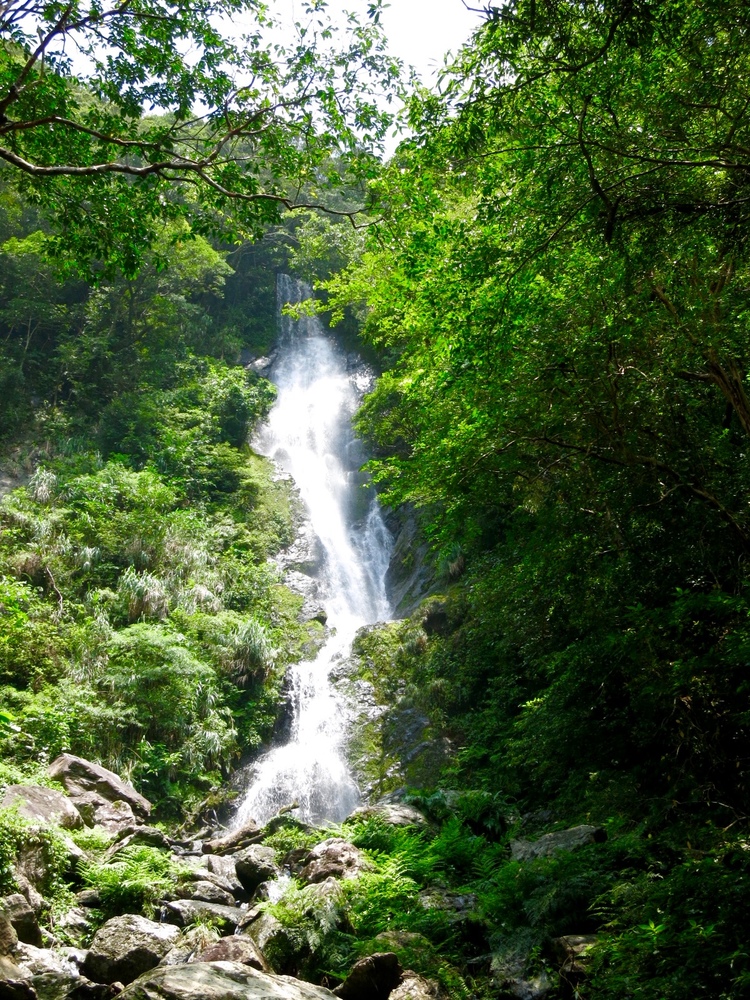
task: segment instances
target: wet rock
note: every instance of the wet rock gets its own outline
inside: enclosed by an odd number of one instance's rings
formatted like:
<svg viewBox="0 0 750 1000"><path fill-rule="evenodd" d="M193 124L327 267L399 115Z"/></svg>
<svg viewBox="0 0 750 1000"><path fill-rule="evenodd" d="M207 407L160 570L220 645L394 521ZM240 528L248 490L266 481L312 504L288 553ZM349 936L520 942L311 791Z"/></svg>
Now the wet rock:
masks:
<svg viewBox="0 0 750 1000"><path fill-rule="evenodd" d="M320 569L325 558L324 549L315 531L308 516L301 516L296 526L296 533L294 542L275 556L274 560L281 569L286 571L284 580L286 584L286 572L295 571L306 576L314 576ZM289 587L294 590L294 586L290 582Z"/></svg>
<svg viewBox="0 0 750 1000"><path fill-rule="evenodd" d="M70 754L62 754L52 762L48 769L49 776L60 782L73 800L88 793L95 793L110 803L125 802L139 818L146 819L151 812L151 804L130 785L113 772L101 766Z"/></svg>
<svg viewBox="0 0 750 1000"><path fill-rule="evenodd" d="M251 938L246 935L234 935L222 939L208 946L197 956L196 960L202 962L224 961L241 963L262 971L268 972L270 971L260 951Z"/></svg>
<svg viewBox="0 0 750 1000"><path fill-rule="evenodd" d="M213 882L205 880L200 880L183 887L182 892L186 894L188 899L218 904L226 906L234 907L236 902L232 894L217 885Z"/></svg>
<svg viewBox="0 0 750 1000"><path fill-rule="evenodd" d="M47 869L41 849L36 848L22 850L17 857L13 875L21 894L26 901L38 920L43 912L49 909L49 905L37 889L36 884L41 885L46 877Z"/></svg>
<svg viewBox="0 0 750 1000"><path fill-rule="evenodd" d="M42 934L38 924L37 914L26 898L21 893L16 893L0 898L0 913L4 914L16 932L19 941L36 946L42 946Z"/></svg>
<svg viewBox="0 0 750 1000"><path fill-rule="evenodd" d="M355 878L363 871L370 870L371 866L362 853L352 844L340 838L331 838L314 847L308 854L304 864L299 871L299 877L303 882L310 883L322 882L329 878Z"/></svg>
<svg viewBox="0 0 750 1000"><path fill-rule="evenodd" d="M602 828L588 825L582 825L566 830L548 833L535 841L517 840L511 841L511 855L514 860L521 861L527 861L551 856L560 851L570 851L580 847L596 843L600 843L606 841L606 833Z"/></svg>
<svg viewBox="0 0 750 1000"><path fill-rule="evenodd" d="M395 537L389 565L385 578L386 591L396 618L407 617L415 611L423 599L435 585L437 576L424 535L419 526L417 514L410 505L405 505L388 518L388 526Z"/></svg>
<svg viewBox="0 0 750 1000"><path fill-rule="evenodd" d="M211 918L221 930L228 934L234 932L244 915L243 911L239 908L191 899L179 899L165 903L165 919L171 924L176 924L181 927L187 926L199 919Z"/></svg>
<svg viewBox="0 0 750 1000"><path fill-rule="evenodd" d="M237 962L210 962L159 968L141 977L138 981L127 987L121 995L122 1000L331 1000L333 994L326 989L283 976L272 976Z"/></svg>
<svg viewBox="0 0 750 1000"><path fill-rule="evenodd" d="M405 970L400 984L391 992L389 1000L448 1000L448 996L437 981L427 979L410 970Z"/></svg>
<svg viewBox="0 0 750 1000"><path fill-rule="evenodd" d="M0 808L7 808L15 805L22 816L32 822L53 823L67 829L77 829L83 827L83 820L69 798L61 792L54 789L40 786L15 784L8 787L0 803Z"/></svg>
<svg viewBox="0 0 750 1000"><path fill-rule="evenodd" d="M284 575L283 582L289 589L303 597L303 604L297 617L301 624L316 620L322 624L326 624L327 614L322 602L321 587L320 582L305 573L289 569Z"/></svg>
<svg viewBox="0 0 750 1000"><path fill-rule="evenodd" d="M427 826L428 822L424 814L413 806L403 803L378 802L372 805L361 806L353 812L349 818L360 819L377 818L392 826Z"/></svg>
<svg viewBox="0 0 750 1000"><path fill-rule="evenodd" d="M204 841L202 847L202 853L212 855L222 855L233 852L259 841L262 837L262 832L255 822L251 821L238 830L227 834L223 837Z"/></svg>
<svg viewBox="0 0 750 1000"><path fill-rule="evenodd" d="M121 982L126 984L131 982L143 973L155 967L171 948L179 934L177 927L167 923L157 923L144 917L132 914L111 918L95 934L83 967L84 974L95 982L108 983Z"/></svg>
<svg viewBox="0 0 750 1000"><path fill-rule="evenodd" d="M266 880L275 878L282 873L275 861L275 852L272 848L257 844L248 847L233 855L236 873L238 878L246 892L252 894L259 885Z"/></svg>
<svg viewBox="0 0 750 1000"><path fill-rule="evenodd" d="M335 995L345 1000L387 1000L394 988L400 983L402 976L402 969L395 953L375 953L360 960L355 964L344 982L333 991Z"/></svg>
<svg viewBox="0 0 750 1000"><path fill-rule="evenodd" d="M17 962L28 976L28 981L41 1000L66 1000L82 983L78 967L63 954L46 948L37 948L30 945L20 944L16 958Z"/></svg>

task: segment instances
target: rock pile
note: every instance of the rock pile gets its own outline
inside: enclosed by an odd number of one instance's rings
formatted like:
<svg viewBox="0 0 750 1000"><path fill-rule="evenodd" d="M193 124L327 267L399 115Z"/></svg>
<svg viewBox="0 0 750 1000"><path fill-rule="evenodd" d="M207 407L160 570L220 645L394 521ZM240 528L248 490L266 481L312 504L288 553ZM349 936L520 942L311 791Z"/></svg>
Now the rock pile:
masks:
<svg viewBox="0 0 750 1000"><path fill-rule="evenodd" d="M58 829L98 828L112 839L103 861L115 865L128 847L148 846L170 853L182 872L157 906L157 920L139 913L124 913L105 921L95 932L91 913L103 904L98 891L89 887L77 893L77 905L55 921L51 931L42 928L42 915L49 907L38 890L45 883L43 870L27 878L20 868L14 873L21 892L0 898L0 1000L107 1000L119 994L124 1000L251 1000L262 997L280 1000L319 1000L335 993L294 978L310 951L302 937L256 904L269 898L285 871L302 883L307 915L321 922L321 932L348 926L342 880L356 878L370 867L362 852L343 838L329 838L311 849L292 850L278 865L276 852L262 841L284 823L307 833L311 829L286 816L262 829L252 823L240 830L197 842L176 842L148 823L152 805L111 770L65 753L50 765L48 775L63 786L67 794L46 787L17 785L8 788L0 807L14 806L31 824L55 824ZM402 984L404 997L438 997L437 987L410 972L404 973L394 953L381 953L360 961L334 995L362 1000L386 1000ZM70 840L71 866L85 854ZM393 822L409 821L400 813Z"/></svg>

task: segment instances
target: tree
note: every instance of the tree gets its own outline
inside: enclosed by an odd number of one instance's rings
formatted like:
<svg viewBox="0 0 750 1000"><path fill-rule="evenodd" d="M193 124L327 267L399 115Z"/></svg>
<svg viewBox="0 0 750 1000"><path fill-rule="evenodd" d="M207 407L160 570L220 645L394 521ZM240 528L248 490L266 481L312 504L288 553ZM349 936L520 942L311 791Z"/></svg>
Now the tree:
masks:
<svg viewBox="0 0 750 1000"><path fill-rule="evenodd" d="M55 218L57 252L65 249L81 260L99 260L132 274L152 239L155 221L185 214L199 231L217 230L230 237L256 233L282 210L318 203L317 187L323 175L339 176L325 165L332 154L348 153L355 175L372 169L363 149L381 137L389 119L372 98L376 87L391 85L399 66L384 57L383 37L378 27L380 0L371 4L367 26L350 19L342 49L332 44L335 31L323 18L324 3L314 0L306 7L310 23L298 26L297 44L287 50L269 44L266 34L272 22L261 0L202 0L198 3L140 0L106 3L80 1L47 3L9 0L0 6L0 160L4 161L3 180L19 185L27 199L42 205ZM248 31L241 41L227 38L218 27L245 23Z"/></svg>

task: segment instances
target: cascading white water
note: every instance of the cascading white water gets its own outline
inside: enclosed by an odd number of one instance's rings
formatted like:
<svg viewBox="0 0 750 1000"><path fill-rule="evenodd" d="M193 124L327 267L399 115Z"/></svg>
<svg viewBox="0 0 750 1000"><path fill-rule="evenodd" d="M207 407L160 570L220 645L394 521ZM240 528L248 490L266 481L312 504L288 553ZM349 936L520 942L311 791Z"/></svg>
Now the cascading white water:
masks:
<svg viewBox="0 0 750 1000"><path fill-rule="evenodd" d="M236 813L237 826L252 819L262 824L291 802L300 804L294 815L311 822L340 821L358 805L359 793L343 756L347 713L328 677L333 664L349 651L357 628L390 617L384 582L392 543L373 494L364 495L358 467L363 460L350 423L362 393L357 377L348 372L347 358L317 317L293 318L281 315L279 355L270 374L278 389L277 400L255 443L257 450L275 460L295 481L325 555L318 576L331 635L315 660L293 666L291 674L293 716L290 741L267 752L254 766L250 786ZM307 285L280 274L277 286L278 304L303 301L312 295Z"/></svg>

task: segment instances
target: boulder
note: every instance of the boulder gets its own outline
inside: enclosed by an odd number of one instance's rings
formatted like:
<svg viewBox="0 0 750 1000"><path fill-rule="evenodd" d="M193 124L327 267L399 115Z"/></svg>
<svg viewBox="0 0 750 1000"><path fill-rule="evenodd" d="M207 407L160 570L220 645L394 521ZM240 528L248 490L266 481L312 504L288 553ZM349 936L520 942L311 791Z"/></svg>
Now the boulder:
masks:
<svg viewBox="0 0 750 1000"><path fill-rule="evenodd" d="M222 939L206 947L195 959L200 962L208 962L223 961L241 963L266 972L270 971L260 951L251 938L246 935L234 935Z"/></svg>
<svg viewBox="0 0 750 1000"><path fill-rule="evenodd" d="M500 990L500 995L511 1000L542 1000L553 991L553 984L543 969L536 976L528 972L528 955L523 955L520 951L505 951L496 952L491 957L490 971L492 984Z"/></svg>
<svg viewBox="0 0 750 1000"><path fill-rule="evenodd" d="M0 910L10 922L15 930L20 941L31 945L42 946L42 935L38 924L36 912L23 895L17 893L0 898Z"/></svg>
<svg viewBox="0 0 750 1000"><path fill-rule="evenodd" d="M477 898L475 894L469 893L455 893L439 889L421 891L419 895L419 902L426 909L441 910L446 913L448 922L452 924L468 920L477 906Z"/></svg>
<svg viewBox="0 0 750 1000"><path fill-rule="evenodd" d="M37 994L30 981L29 974L20 968L9 958L0 957L0 1000L37 1000Z"/></svg>
<svg viewBox="0 0 750 1000"><path fill-rule="evenodd" d="M149 846L166 850L170 850L174 842L161 831L156 828L147 826L135 827L130 826L118 829L115 841L108 849L104 857L108 861L115 857L117 853L129 846Z"/></svg>
<svg viewBox="0 0 750 1000"><path fill-rule="evenodd" d="M5 957L10 956L15 952L18 941L18 935L8 915L0 911L0 957Z"/></svg>
<svg viewBox="0 0 750 1000"><path fill-rule="evenodd" d="M237 874L234 860L231 856L209 855L204 858L206 868L215 882L220 885L225 887L238 899L244 898L245 893Z"/></svg>
<svg viewBox="0 0 750 1000"><path fill-rule="evenodd" d="M29 977L28 981L39 997L45 1000L64 1000L82 983L78 967L64 955L46 948L38 948L30 945L20 944L16 960Z"/></svg>
<svg viewBox="0 0 750 1000"><path fill-rule="evenodd" d="M275 861L275 852L272 848L257 844L246 848L233 855L233 859L237 876L245 891L251 894L264 881L278 877L282 873Z"/></svg>
<svg viewBox="0 0 750 1000"><path fill-rule="evenodd" d="M414 807L405 803L394 803L384 802L360 807L352 813L350 819L360 819L377 818L392 826L427 826L428 822L424 814Z"/></svg>
<svg viewBox="0 0 750 1000"><path fill-rule="evenodd" d="M362 853L352 844L340 838L331 838L314 847L309 853L299 871L299 877L303 882L310 883L322 882L331 877L338 878L355 878L362 872L372 867Z"/></svg>
<svg viewBox="0 0 750 1000"><path fill-rule="evenodd" d="M89 939L93 929L91 919L92 915L82 908L78 907L72 907L57 917L55 921L55 933L62 932L65 939L81 944Z"/></svg>
<svg viewBox="0 0 750 1000"><path fill-rule="evenodd" d="M410 970L405 970L400 984L391 992L389 1000L447 1000L447 995L437 981L427 979Z"/></svg>
<svg viewBox="0 0 750 1000"><path fill-rule="evenodd" d="M127 803L135 815L143 819L147 818L151 810L151 804L130 785L122 780L113 772L101 766L70 754L64 753L54 760L48 769L48 775L63 784L72 799L87 793L95 793L110 803L121 802Z"/></svg>
<svg viewBox="0 0 750 1000"><path fill-rule="evenodd" d="M238 830L227 834L223 837L204 841L202 845L202 853L212 855L220 855L233 852L261 840L263 835L262 831L252 819Z"/></svg>
<svg viewBox="0 0 750 1000"><path fill-rule="evenodd" d="M568 982L572 976L581 978L585 975L588 955L599 939L597 935L585 934L583 935L567 935L553 939L552 946L555 954L560 964L560 972Z"/></svg>
<svg viewBox="0 0 750 1000"><path fill-rule="evenodd" d="M125 989L119 996L124 1000L332 1000L333 994L326 989L283 976L268 975L244 964L233 962L211 962L162 967L144 975Z"/></svg>
<svg viewBox="0 0 750 1000"><path fill-rule="evenodd" d="M186 927L200 919L210 918L225 933L233 933L242 919L246 915L239 908L197 900L187 899L178 899L166 903L164 919L170 924L175 924L181 927Z"/></svg>
<svg viewBox="0 0 750 1000"><path fill-rule="evenodd" d="M117 834L125 830L132 829L138 822L137 818L130 805L122 800L111 802L95 792L87 792L70 797L87 827L99 827L108 833Z"/></svg>
<svg viewBox="0 0 750 1000"><path fill-rule="evenodd" d="M292 928L287 927L271 914L262 911L246 928L243 933L250 937L259 950L264 960L273 972L285 974L294 972L302 955L309 950L306 941L301 941L301 935Z"/></svg>
<svg viewBox="0 0 750 1000"><path fill-rule="evenodd" d="M103 900L98 889L89 888L81 891L76 894L76 900L81 907L90 908L101 908Z"/></svg>
<svg viewBox="0 0 750 1000"><path fill-rule="evenodd" d="M356 962L345 981L332 992L343 1000L387 1000L391 993L400 982L402 977L402 970L396 954L390 952L372 954Z"/></svg>
<svg viewBox="0 0 750 1000"><path fill-rule="evenodd" d="M41 786L16 784L8 787L0 803L0 808L7 808L15 805L21 815L32 822L53 823L67 829L77 829L83 827L83 820L69 798L61 792L54 789Z"/></svg>
<svg viewBox="0 0 750 1000"><path fill-rule="evenodd" d="M236 902L232 894L219 886L212 881L204 880L198 880L183 886L180 891L180 894L188 899L234 907Z"/></svg>
<svg viewBox="0 0 750 1000"><path fill-rule="evenodd" d="M157 923L144 917L132 914L128 914L109 919L95 934L83 967L84 975L99 983L130 983L143 973L155 967L171 948L179 934L178 928L171 924Z"/></svg>
<svg viewBox="0 0 750 1000"><path fill-rule="evenodd" d="M606 833L602 828L588 825L581 825L570 829L547 833L535 841L517 840L511 841L511 855L514 861L527 861L551 856L561 851L570 851L580 847L596 843L600 843L606 841Z"/></svg>

